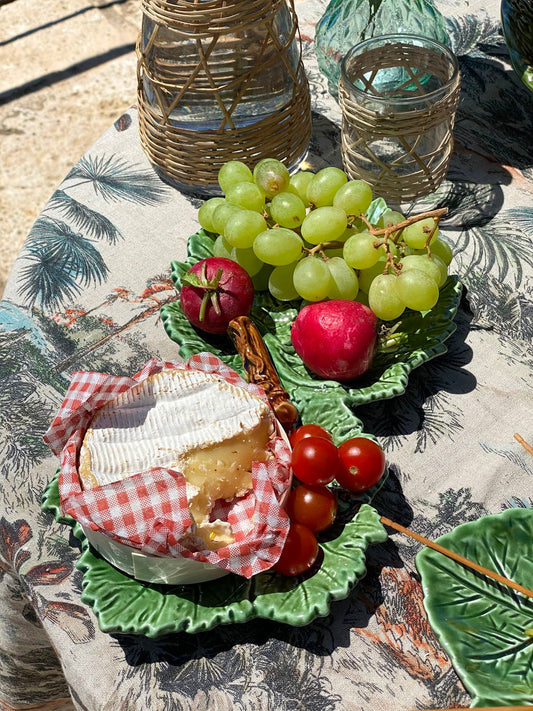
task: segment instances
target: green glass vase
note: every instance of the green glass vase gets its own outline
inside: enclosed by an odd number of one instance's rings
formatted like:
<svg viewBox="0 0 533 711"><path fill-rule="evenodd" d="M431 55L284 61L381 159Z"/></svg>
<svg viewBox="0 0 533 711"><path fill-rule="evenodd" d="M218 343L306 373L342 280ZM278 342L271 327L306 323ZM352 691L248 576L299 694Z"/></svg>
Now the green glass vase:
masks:
<svg viewBox="0 0 533 711"><path fill-rule="evenodd" d="M501 0L501 16L503 33L513 68L527 88L533 91L533 4L531 0Z"/></svg>
<svg viewBox="0 0 533 711"><path fill-rule="evenodd" d="M320 71L326 76L330 93L337 99L341 61L349 49L362 41L379 35L396 34L421 35L448 45L450 44L444 18L430 0L330 0L316 27L315 42L315 50Z"/></svg>

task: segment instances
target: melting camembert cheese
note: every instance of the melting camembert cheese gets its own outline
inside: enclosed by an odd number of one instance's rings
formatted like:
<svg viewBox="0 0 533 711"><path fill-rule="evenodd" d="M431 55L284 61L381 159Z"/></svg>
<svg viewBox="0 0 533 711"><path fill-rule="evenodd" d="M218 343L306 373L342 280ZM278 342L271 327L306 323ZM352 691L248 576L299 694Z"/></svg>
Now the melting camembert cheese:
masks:
<svg viewBox="0 0 533 711"><path fill-rule="evenodd" d="M194 370L168 369L155 374L116 397L96 413L85 435L80 453L78 469L83 488L90 488L120 480L155 467L171 468L182 472L186 478L189 509L195 523L188 542L201 547L216 549L233 542L230 525L220 520L210 521L210 514L216 499L231 500L248 492L252 487L251 462L266 460L268 442L273 433L273 419L269 406L262 400L240 387L232 385L217 375Z"/></svg>

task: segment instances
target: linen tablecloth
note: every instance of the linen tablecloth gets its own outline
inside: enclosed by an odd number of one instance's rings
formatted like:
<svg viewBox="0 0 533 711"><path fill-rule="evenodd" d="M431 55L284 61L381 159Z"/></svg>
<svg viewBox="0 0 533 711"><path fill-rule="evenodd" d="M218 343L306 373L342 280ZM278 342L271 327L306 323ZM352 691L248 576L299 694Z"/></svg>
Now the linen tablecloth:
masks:
<svg viewBox="0 0 533 711"><path fill-rule="evenodd" d="M58 466L42 439L76 369L131 375L150 358L178 359L178 346L167 337L159 317L160 306L177 298L170 276L170 260L186 258L187 238L198 229L197 212L202 199L178 193L157 177L138 141L137 112L133 106L88 150L53 194L34 225L14 267L0 306L0 660L0 708L71 707L59 700L69 698L76 709L232 710L393 711L469 705L470 697L428 621L414 558L421 546L399 533L367 550L367 575L344 601L333 603L329 615L300 628L259 620L194 634L183 633L153 637L101 633L93 609L80 600L83 573L75 566L81 552L71 529L40 509L42 493ZM455 129L455 148L447 178L432 200L450 208L440 230L455 250L451 270L465 286L447 353L412 371L405 394L358 408L357 414L386 451L391 472L376 502L380 512L432 539L460 524L511 508L533 508L533 457L513 438L516 431L532 443L533 286L533 98L512 71L502 36L498 1L441 0L441 7L461 67L462 91ZM313 46L314 28L326 5L320 0L299 0L297 6L313 109L313 136L307 161L313 170L329 165L340 166L340 111L317 67Z"/></svg>

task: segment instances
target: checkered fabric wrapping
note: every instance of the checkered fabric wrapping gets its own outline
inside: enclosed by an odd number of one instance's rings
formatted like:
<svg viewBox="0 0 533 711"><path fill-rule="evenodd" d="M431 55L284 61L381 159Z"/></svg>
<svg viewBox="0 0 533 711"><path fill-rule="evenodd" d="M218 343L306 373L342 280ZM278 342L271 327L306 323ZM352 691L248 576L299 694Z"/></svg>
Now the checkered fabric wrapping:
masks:
<svg viewBox="0 0 533 711"><path fill-rule="evenodd" d="M74 373L66 396L58 413L43 438L60 461L59 488L62 512L71 516L83 526L97 530L119 542L151 554L190 558L215 565L248 578L271 567L278 559L288 532L289 520L279 501L290 485L290 449L281 437L273 437L269 445L275 457L265 462L254 462L252 468L253 492L232 502L218 501L211 515L212 520L219 518L230 522L236 542L217 551L192 551L180 544L180 540L192 524L188 508L184 476L180 472L163 468L138 473L124 480L87 490L82 490L77 468L78 456L86 430L95 412L120 393L163 369L188 368L217 374L232 384L240 386L266 401L264 389L247 382L210 352L193 355L186 363L169 362L152 359L132 378L89 372Z"/></svg>

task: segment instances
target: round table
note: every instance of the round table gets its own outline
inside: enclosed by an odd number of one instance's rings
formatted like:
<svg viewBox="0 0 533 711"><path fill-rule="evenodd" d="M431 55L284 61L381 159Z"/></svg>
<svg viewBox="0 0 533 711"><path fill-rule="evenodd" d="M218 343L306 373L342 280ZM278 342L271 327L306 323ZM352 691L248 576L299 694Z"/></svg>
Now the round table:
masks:
<svg viewBox="0 0 533 711"><path fill-rule="evenodd" d="M178 346L167 336L160 318L160 308L178 295L170 276L170 261L186 258L188 237L198 230L197 211L203 200L177 191L159 178L140 147L135 107L117 120L70 171L36 220L15 264L0 305L1 392L0 453L0 587L0 707L5 708L69 708L65 698L84 711L119 709L358 710L390 711L468 706L473 696L468 662L452 666L453 651L434 630L424 607L424 592L414 559L421 545L398 533L366 550L367 574L344 600L333 603L327 615L299 628L266 619L220 626L208 631L155 636L101 632L94 608L81 600L85 572L77 566L81 547L71 528L40 509L42 494L59 465L42 438L62 401L73 371L85 370L132 375L151 357L179 360ZM434 202L449 208L440 232L455 248L451 270L465 286L446 353L411 372L405 393L357 409L366 431L376 436L386 452L391 472L374 503L381 513L431 539L491 514L533 507L533 458L514 437L517 432L533 443L532 392L533 185L531 131L533 99L513 73L500 30L498 1L443 0L440 5L461 64L462 91L455 129L455 148L447 178L435 195L412 207L415 212ZM308 161L314 170L329 164L341 167L339 107L328 93L313 52L314 27L326 4L317 0L301 0L297 4L313 107L313 135ZM531 672L518 667L518 679L529 684L519 703L533 703ZM532 543L520 552L526 567L533 557Z"/></svg>

